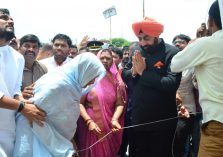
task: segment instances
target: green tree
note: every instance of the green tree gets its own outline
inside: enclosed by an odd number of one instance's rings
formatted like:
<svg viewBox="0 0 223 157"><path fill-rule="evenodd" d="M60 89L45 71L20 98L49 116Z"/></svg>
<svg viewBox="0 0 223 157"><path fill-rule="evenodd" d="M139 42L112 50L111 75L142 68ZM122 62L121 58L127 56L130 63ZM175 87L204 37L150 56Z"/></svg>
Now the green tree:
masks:
<svg viewBox="0 0 223 157"><path fill-rule="evenodd" d="M129 46L130 44L130 42L123 38L112 38L111 40L111 44L116 46L117 47Z"/></svg>

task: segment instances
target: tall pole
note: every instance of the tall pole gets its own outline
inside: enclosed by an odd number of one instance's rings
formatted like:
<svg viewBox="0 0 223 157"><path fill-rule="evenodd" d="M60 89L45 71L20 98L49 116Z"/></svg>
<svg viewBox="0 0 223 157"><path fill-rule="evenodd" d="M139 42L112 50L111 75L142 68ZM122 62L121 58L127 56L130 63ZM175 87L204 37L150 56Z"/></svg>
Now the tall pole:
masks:
<svg viewBox="0 0 223 157"><path fill-rule="evenodd" d="M116 10L114 6L113 6L109 8L104 11L103 14L105 18L105 19L109 18L110 28L110 40L112 38L112 34L111 21L111 16L117 15L117 14Z"/></svg>
<svg viewBox="0 0 223 157"><path fill-rule="evenodd" d="M112 35L111 24L111 16L109 17L110 23L110 38L111 40L112 36L111 33Z"/></svg>
<svg viewBox="0 0 223 157"><path fill-rule="evenodd" d="M144 0L143 1L143 19L145 16L145 4Z"/></svg>

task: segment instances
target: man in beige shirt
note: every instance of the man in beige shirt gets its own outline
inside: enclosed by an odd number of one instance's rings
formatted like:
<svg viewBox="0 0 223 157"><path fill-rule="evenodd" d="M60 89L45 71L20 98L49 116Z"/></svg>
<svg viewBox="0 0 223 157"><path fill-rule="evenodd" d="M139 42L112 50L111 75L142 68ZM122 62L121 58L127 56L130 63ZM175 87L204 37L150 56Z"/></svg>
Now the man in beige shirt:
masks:
<svg viewBox="0 0 223 157"><path fill-rule="evenodd" d="M24 98L27 99L33 96L33 95L32 91L33 83L46 73L47 73L47 69L46 66L36 60L37 55L39 51L41 44L37 36L36 36L32 34L29 34L24 36L20 39L20 43L19 52L24 56L25 60L25 67L23 71L22 88L22 93Z"/></svg>

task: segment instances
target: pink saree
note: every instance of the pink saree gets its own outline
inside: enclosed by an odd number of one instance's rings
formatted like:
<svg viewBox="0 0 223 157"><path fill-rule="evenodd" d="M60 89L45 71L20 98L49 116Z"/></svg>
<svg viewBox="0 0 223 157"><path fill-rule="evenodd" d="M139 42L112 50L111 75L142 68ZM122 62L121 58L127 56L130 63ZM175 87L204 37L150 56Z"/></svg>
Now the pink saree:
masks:
<svg viewBox="0 0 223 157"><path fill-rule="evenodd" d="M125 94L124 84L120 76L114 63L113 64L110 69L111 75L108 75L109 71L106 75L98 84L93 90L89 92L86 98L86 102L90 102L93 107L86 107L86 110L89 115L100 128L102 131L102 135L97 135L89 131L85 123L81 117L79 118L77 130L78 145L78 149L81 150L87 148L93 144L109 132L111 131L111 120L116 108L116 101L118 96L122 96L124 103L126 99L126 92ZM92 148L79 153L80 157L116 157L117 154L122 141L122 129L116 133L112 133L100 142L92 147ZM123 128L124 122L124 113L121 114L123 115L119 118L119 122Z"/></svg>

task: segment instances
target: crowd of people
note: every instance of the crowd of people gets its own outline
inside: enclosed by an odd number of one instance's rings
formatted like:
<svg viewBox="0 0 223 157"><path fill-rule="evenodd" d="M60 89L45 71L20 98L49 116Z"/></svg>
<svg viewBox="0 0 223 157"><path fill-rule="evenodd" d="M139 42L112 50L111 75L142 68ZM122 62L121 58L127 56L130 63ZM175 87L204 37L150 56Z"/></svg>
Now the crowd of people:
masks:
<svg viewBox="0 0 223 157"><path fill-rule="evenodd" d="M217 0L211 6L208 13L209 17L207 25L203 22L197 32L197 39L192 39L184 34L179 34L174 37L171 45L159 36L164 32L164 25L157 20L147 17L132 24L132 29L138 40L125 47L116 47L106 41L90 40L86 35L78 45L74 45L68 35L59 33L54 36L51 43L42 44L40 39L35 34L27 34L19 39L15 37L13 20L8 9L0 8L0 151L0 157L129 157L223 157L223 135L223 73L222 69L223 65L223 35L219 4Z"/></svg>

